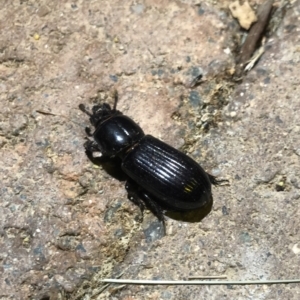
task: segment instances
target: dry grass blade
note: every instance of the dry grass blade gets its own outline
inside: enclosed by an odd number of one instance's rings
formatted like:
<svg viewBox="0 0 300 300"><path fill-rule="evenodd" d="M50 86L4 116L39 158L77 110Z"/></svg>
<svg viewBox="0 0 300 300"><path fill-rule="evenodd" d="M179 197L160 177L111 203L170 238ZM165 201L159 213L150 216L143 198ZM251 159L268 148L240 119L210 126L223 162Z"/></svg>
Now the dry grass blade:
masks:
<svg viewBox="0 0 300 300"><path fill-rule="evenodd" d="M266 280L232 281L215 281L183 280L141 280L119 279L105 279L101 281L104 283L115 283L119 284L138 285L264 285L277 284L281 284L300 283L300 279L273 280Z"/></svg>
<svg viewBox="0 0 300 300"><path fill-rule="evenodd" d="M188 278L189 280L200 279L227 279L227 276L225 275L216 275L212 276L189 276Z"/></svg>

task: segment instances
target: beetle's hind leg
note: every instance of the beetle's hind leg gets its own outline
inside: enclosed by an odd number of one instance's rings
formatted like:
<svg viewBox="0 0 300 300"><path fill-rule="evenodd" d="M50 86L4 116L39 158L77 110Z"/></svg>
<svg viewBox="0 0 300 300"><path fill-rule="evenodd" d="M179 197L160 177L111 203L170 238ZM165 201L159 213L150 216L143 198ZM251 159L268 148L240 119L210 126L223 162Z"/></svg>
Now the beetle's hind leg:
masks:
<svg viewBox="0 0 300 300"><path fill-rule="evenodd" d="M134 203L134 204L138 205L143 215L143 212L145 208L145 206L155 215L162 224L163 230L163 234L164 236L166 232L165 223L165 219L164 217L162 208L157 204L156 203L149 194L134 182L131 180L127 180L125 187L128 193L128 199Z"/></svg>
<svg viewBox="0 0 300 300"><path fill-rule="evenodd" d="M229 184L229 181L225 179L218 179L214 176L209 174L208 172L207 174L211 183L212 184L218 186L216 185L220 185L224 183Z"/></svg>
<svg viewBox="0 0 300 300"><path fill-rule="evenodd" d="M139 187L130 180L127 180L125 187L127 191L128 195L128 199L138 206L140 208L142 215L142 219L143 217L143 213L145 208L145 204L140 198L138 194Z"/></svg>
<svg viewBox="0 0 300 300"><path fill-rule="evenodd" d="M162 208L153 200L152 200L151 196L150 196L145 192L144 191L142 196L146 204L146 205L158 219L162 224L164 236L166 233L166 229L165 220Z"/></svg>

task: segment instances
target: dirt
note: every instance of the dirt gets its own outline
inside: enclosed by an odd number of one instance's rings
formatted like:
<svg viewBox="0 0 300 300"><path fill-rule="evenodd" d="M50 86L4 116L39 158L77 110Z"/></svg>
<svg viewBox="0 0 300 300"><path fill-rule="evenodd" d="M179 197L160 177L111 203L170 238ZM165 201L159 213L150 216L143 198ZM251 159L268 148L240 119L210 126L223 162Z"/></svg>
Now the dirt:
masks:
<svg viewBox="0 0 300 300"><path fill-rule="evenodd" d="M265 52L253 69L238 80L234 78L236 53L243 34L237 22L233 19L225 2L167 1L149 1L126 3L122 1L3 1L0 10L0 100L3 109L0 118L0 262L0 299L276 299L299 299L299 285L216 286L210 288L203 286L111 286L104 290L100 279L117 277L137 279L183 279L198 275L225 275L232 280L282 279L299 277L300 239L299 233L300 163L300 124L297 114L299 108L299 28L300 1L295 1L279 8L283 13L266 39ZM97 101L114 102L110 94L116 88L119 94L118 109L134 119L145 131L184 151L202 165L210 174L229 180L230 185L213 188L214 203L211 212L200 222L186 222L166 217L167 234L162 238L156 218L146 211L142 222L140 209L127 199L124 181L108 174L103 167L92 164L85 155L83 146L88 118L77 108L81 102L90 107ZM191 89L191 84L196 77L201 80ZM260 3L249 2L255 8Z"/></svg>

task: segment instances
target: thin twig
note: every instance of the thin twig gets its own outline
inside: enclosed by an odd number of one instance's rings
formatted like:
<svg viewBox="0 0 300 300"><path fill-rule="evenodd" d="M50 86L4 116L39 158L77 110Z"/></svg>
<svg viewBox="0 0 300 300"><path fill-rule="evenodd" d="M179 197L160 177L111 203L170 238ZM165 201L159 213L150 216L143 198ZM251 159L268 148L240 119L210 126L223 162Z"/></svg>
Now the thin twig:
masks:
<svg viewBox="0 0 300 300"><path fill-rule="evenodd" d="M251 28L247 37L247 38L240 51L240 54L238 58L237 63L239 67L238 73L242 72L244 65L248 62L255 51L258 45L261 40L264 33L268 24L274 0L267 0L259 7L258 12L258 20Z"/></svg>
<svg viewBox="0 0 300 300"><path fill-rule="evenodd" d="M300 279L273 280L264 280L242 281L210 281L188 280L140 280L120 279L104 279L101 283L115 283L119 284L140 285L254 285L283 284L296 283L300 283Z"/></svg>

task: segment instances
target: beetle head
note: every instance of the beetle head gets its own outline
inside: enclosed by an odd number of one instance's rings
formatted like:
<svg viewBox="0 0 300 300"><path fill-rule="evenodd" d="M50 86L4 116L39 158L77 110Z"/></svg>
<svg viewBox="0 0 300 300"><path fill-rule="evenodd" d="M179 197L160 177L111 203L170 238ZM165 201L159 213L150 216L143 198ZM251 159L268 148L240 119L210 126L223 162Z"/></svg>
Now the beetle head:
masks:
<svg viewBox="0 0 300 300"><path fill-rule="evenodd" d="M92 109L92 114L90 117L90 121L92 125L96 128L98 127L98 125L105 121L107 119L116 114L116 110L112 110L109 104L107 103L102 103L104 104L94 106Z"/></svg>
<svg viewBox="0 0 300 300"><path fill-rule="evenodd" d="M116 108L118 100L118 94L116 90L115 89L113 94L114 100L114 104L113 108L107 103L101 103L103 104L93 106L92 111L92 113L86 109L84 105L82 104L79 105L79 109L85 113L90 117L90 121L92 125L96 128L97 128L99 124L100 124L111 117L115 115L118 115L123 114L120 111L116 110Z"/></svg>
<svg viewBox="0 0 300 300"><path fill-rule="evenodd" d="M92 107L92 113L86 109L84 105L82 104L79 105L79 109L84 112L90 117L90 121L92 125L96 128L97 128L99 124L100 124L111 117L118 114L121 114L121 112L120 112L115 109L111 109L110 105L107 103L102 103L104 104L97 105Z"/></svg>

